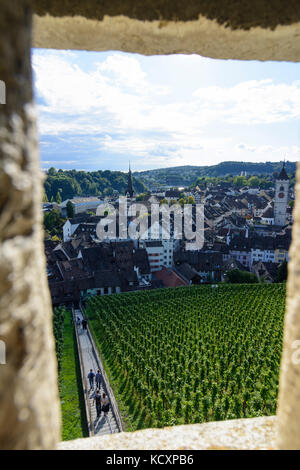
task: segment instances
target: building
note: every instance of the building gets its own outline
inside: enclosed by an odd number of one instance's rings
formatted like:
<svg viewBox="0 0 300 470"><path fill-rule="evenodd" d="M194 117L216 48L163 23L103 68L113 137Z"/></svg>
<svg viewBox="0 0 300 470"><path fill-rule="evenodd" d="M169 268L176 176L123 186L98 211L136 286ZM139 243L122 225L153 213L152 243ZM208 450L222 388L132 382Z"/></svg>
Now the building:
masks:
<svg viewBox="0 0 300 470"><path fill-rule="evenodd" d="M163 267L161 270L156 272L155 276L158 280L162 282L162 286L167 288L172 287L172 288L176 287L180 287L189 285L189 282L188 282L174 270Z"/></svg>
<svg viewBox="0 0 300 470"><path fill-rule="evenodd" d="M165 192L165 197L169 204L172 200L177 201L180 199L181 193L179 190L175 189L170 189Z"/></svg>
<svg viewBox="0 0 300 470"><path fill-rule="evenodd" d="M252 268L252 272L256 275L259 281L263 281L269 283L275 282L278 270L279 265L278 263L268 262L258 261L260 262L255 263Z"/></svg>
<svg viewBox="0 0 300 470"><path fill-rule="evenodd" d="M262 222L263 223L269 225L274 225L274 211L270 204L264 211L261 216Z"/></svg>
<svg viewBox="0 0 300 470"><path fill-rule="evenodd" d="M93 197L77 197L63 201L60 205L61 211L61 215L64 217L68 216L67 215L67 205L69 201L71 202L74 208L74 211L75 215L82 213L88 210L93 210L97 209L98 206L104 202L97 197L91 196Z"/></svg>
<svg viewBox="0 0 300 470"><path fill-rule="evenodd" d="M164 249L163 244L161 240L151 240L149 241L144 241L141 243L145 248L147 252L151 272L153 272L161 270L163 266L164 261Z"/></svg>
<svg viewBox="0 0 300 470"><path fill-rule="evenodd" d="M287 210L289 191L289 178L286 172L285 167L285 163L284 163L281 171L276 181L275 188L274 211L274 221L275 225L282 226L286 225L287 214Z"/></svg>
<svg viewBox="0 0 300 470"><path fill-rule="evenodd" d="M85 222L89 219L89 215L85 213L83 213L71 219L68 219L65 223L63 227L63 241L65 242L69 241L80 224Z"/></svg>
<svg viewBox="0 0 300 470"><path fill-rule="evenodd" d="M275 263L275 239L272 237L258 237L251 240L251 262L250 266L260 261L264 262L268 262Z"/></svg>
<svg viewBox="0 0 300 470"><path fill-rule="evenodd" d="M251 265L251 243L249 238L245 238L240 236L236 237L235 237L230 241L229 248L229 255L234 259L246 267L250 267Z"/></svg>

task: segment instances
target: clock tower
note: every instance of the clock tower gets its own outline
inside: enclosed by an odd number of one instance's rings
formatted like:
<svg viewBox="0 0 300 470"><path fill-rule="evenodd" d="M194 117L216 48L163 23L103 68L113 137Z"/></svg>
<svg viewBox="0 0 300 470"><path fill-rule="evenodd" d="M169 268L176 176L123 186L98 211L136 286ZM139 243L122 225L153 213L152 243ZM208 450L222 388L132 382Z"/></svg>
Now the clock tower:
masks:
<svg viewBox="0 0 300 470"><path fill-rule="evenodd" d="M276 178L275 189L274 214L274 224L280 226L284 226L286 223L286 214L288 202L289 188L289 179L285 169L285 163L284 161L282 169L277 179Z"/></svg>

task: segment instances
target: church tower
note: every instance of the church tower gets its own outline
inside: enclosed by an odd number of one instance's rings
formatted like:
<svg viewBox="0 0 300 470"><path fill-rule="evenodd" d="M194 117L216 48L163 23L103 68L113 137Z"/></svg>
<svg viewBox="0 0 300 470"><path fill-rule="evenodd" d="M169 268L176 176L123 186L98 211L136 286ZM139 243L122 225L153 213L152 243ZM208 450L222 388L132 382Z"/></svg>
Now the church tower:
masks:
<svg viewBox="0 0 300 470"><path fill-rule="evenodd" d="M128 180L127 187L125 193L126 196L132 198L134 193L132 179L132 175L130 166L130 162L129 165Z"/></svg>
<svg viewBox="0 0 300 470"><path fill-rule="evenodd" d="M281 172L276 180L275 187L274 213L274 224L280 226L284 226L286 223L286 214L288 202L289 188L289 179L285 169L285 161L284 163Z"/></svg>

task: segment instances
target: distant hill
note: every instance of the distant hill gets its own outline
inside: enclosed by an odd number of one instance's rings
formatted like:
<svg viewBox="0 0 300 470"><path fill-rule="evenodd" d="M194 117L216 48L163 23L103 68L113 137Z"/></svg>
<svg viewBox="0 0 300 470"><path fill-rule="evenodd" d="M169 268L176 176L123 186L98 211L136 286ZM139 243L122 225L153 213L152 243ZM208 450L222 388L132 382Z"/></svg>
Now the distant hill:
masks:
<svg viewBox="0 0 300 470"><path fill-rule="evenodd" d="M282 162L269 162L263 163L241 162L230 161L228 162L222 162L216 165L208 166L182 166L150 170L139 172L134 172L134 176L151 189L161 186L188 186L194 183L198 177L204 176L209 177L224 177L230 175L234 176L239 175L243 172L247 172L247 175L271 175L275 172L279 172L282 167ZM286 162L286 167L287 173L294 173L296 169L296 162Z"/></svg>

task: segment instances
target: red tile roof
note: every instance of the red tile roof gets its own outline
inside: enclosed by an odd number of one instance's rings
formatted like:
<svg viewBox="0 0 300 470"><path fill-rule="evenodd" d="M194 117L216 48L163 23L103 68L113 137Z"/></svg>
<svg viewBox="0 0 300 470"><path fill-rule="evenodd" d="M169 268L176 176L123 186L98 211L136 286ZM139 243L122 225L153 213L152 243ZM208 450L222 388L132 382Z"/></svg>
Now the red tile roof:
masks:
<svg viewBox="0 0 300 470"><path fill-rule="evenodd" d="M162 270L158 271L155 272L155 276L160 280L162 281L165 287L176 287L188 285L183 279L172 270L169 270L165 267L163 267Z"/></svg>

